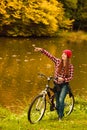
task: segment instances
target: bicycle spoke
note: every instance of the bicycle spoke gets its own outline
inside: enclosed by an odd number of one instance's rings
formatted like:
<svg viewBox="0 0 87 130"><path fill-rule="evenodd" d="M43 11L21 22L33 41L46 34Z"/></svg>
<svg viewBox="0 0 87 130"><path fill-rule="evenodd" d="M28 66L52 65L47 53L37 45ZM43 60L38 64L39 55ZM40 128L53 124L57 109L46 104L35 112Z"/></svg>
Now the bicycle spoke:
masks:
<svg viewBox="0 0 87 130"><path fill-rule="evenodd" d="M64 116L66 116L70 115L73 109L74 105L74 97L72 95L70 98L68 93L65 99L64 108Z"/></svg>

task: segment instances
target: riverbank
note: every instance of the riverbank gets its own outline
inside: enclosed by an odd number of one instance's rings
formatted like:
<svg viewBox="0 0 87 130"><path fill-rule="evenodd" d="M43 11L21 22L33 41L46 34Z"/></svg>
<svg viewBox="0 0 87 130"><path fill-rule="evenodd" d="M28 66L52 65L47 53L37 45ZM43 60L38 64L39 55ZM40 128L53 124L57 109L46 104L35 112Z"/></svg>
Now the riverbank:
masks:
<svg viewBox="0 0 87 130"><path fill-rule="evenodd" d="M33 125L28 122L27 117L27 113L28 107L26 107L26 108L21 114L17 114L13 113L9 110L5 108L0 107L0 130L52 130L50 129L55 130L59 130L57 129L62 130L87 130L87 100L86 100L83 98L79 97L75 97L75 105L74 110L71 115L65 118L60 122L58 121L56 112L55 111L53 112L48 111L50 112L48 112L46 111L44 118L39 122L37 124L33 124Z"/></svg>
<svg viewBox="0 0 87 130"><path fill-rule="evenodd" d="M63 32L59 34L59 37L64 39L62 40L67 43L78 43L78 44L87 42L87 32L81 31L76 31L78 32L71 31L73 32Z"/></svg>

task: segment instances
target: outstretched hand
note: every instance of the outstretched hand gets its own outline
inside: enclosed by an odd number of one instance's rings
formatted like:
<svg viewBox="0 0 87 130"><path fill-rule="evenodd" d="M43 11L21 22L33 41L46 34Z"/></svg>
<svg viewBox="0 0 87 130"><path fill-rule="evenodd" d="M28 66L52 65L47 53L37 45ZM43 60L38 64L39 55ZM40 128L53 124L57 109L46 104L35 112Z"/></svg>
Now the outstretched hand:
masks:
<svg viewBox="0 0 87 130"><path fill-rule="evenodd" d="M42 50L42 48L36 47L35 47L34 51L37 52Z"/></svg>

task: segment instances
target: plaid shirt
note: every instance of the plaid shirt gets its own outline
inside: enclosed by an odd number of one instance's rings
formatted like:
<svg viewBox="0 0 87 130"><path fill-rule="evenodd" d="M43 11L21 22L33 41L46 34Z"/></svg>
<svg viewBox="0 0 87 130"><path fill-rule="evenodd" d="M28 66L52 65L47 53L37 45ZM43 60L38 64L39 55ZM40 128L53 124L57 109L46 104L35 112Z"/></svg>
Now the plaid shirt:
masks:
<svg viewBox="0 0 87 130"><path fill-rule="evenodd" d="M60 84L59 80L58 82L58 77L59 77L63 78L65 83L70 81L73 77L73 73L74 69L72 64L69 65L69 76L67 77L66 78L64 66L63 69L62 67L61 74L58 74L58 68L61 61L61 60L57 58L52 55L47 51L43 49L40 51L49 58L55 63L55 69L54 76L55 80L54 81L58 84Z"/></svg>

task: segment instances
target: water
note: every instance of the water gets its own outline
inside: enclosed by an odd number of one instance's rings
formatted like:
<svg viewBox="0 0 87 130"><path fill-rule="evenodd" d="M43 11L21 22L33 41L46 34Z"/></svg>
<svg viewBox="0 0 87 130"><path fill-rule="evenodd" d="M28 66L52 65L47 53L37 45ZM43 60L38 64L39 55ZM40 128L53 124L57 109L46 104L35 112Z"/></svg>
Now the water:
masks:
<svg viewBox="0 0 87 130"><path fill-rule="evenodd" d="M0 104L4 106L12 106L10 107L17 105L24 105L24 106L31 101L31 99L39 93L44 87L45 82L44 80L39 78L38 76L38 72L41 72L49 76L49 75L53 75L54 69L54 63L52 63L49 59L39 52L34 52L34 50L33 46L43 47L54 55L60 58L61 56L62 51L67 48L72 50L73 53L72 62L74 66L74 78L70 83L74 94L77 95L77 94L86 96L87 94L87 82L86 84L87 78L87 43L77 43L73 44L68 43L64 43L62 39L56 38L38 38L24 39L0 38Z"/></svg>

